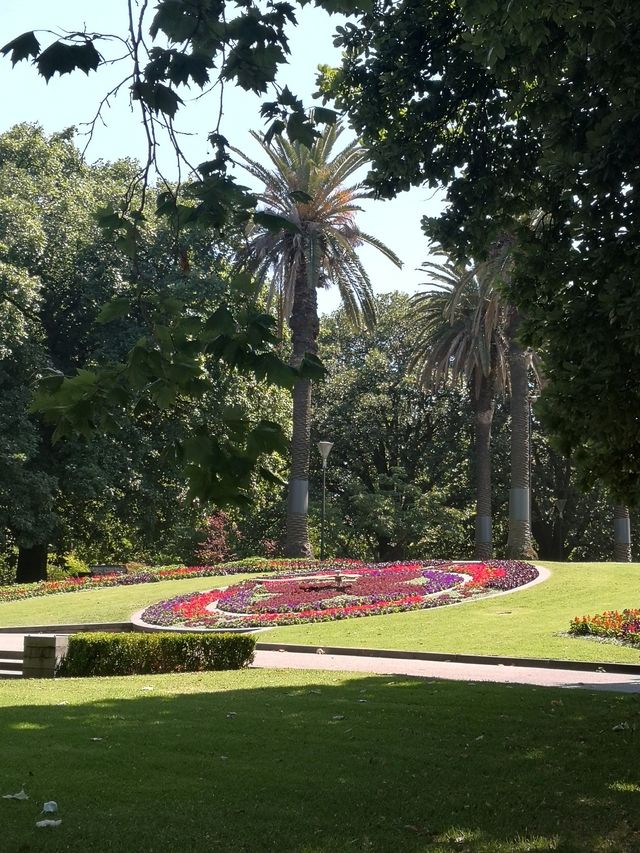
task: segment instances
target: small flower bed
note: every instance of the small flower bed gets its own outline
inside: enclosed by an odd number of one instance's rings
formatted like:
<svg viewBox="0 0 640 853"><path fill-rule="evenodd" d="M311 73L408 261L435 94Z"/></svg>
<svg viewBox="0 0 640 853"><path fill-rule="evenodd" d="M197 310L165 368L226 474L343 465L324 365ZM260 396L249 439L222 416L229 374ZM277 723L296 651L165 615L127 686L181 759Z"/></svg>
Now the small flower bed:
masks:
<svg viewBox="0 0 640 853"><path fill-rule="evenodd" d="M266 577L243 581L230 587L176 597L151 606L141 615L144 622L161 626L181 625L210 628L250 628L324 621L429 608L452 603L492 591L505 591L517 588L535 579L539 574L533 566L515 561L490 561L482 563L453 563L449 561L421 561L409 563L364 564L316 564Z"/></svg>
<svg viewBox="0 0 640 853"><path fill-rule="evenodd" d="M241 561L213 566L205 566L153 568L128 574L109 574L93 577L70 577L56 581L45 581L31 584L0 586L0 603L21 600L55 594L122 586L126 586L187 578L212 577L257 572L278 572L287 569L319 566L317 562L307 561L250 559L245 562ZM350 565L354 561L344 560L339 563L345 566Z"/></svg>
<svg viewBox="0 0 640 853"><path fill-rule="evenodd" d="M578 636L594 636L609 639L618 640L627 644L640 646L640 609L626 609L621 612L617 611L608 611L591 616L576 617L571 622L569 633Z"/></svg>

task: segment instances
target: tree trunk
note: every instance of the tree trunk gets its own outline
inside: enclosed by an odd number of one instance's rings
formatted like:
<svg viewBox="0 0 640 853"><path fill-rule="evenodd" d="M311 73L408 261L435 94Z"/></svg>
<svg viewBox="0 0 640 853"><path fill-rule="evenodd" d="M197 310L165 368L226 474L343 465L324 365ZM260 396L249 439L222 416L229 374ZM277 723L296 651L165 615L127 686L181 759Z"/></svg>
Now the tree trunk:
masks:
<svg viewBox="0 0 640 853"><path fill-rule="evenodd" d="M16 578L16 583L31 583L47 579L48 546L45 543L27 548L19 548Z"/></svg>
<svg viewBox="0 0 640 853"><path fill-rule="evenodd" d="M519 321L517 313L514 309L508 328L509 344L508 358L511 388L511 484L509 504L509 526L506 552L508 558L527 559L536 557L531 531L530 496L530 407L528 374L529 364L529 355L522 349L517 340Z"/></svg>
<svg viewBox="0 0 640 853"><path fill-rule="evenodd" d="M491 488L491 431L495 405L491 379L483 378L481 388L477 400L473 396L475 433L474 437L474 453L476 488L476 508L474 556L478 559L486 559L492 557L492 511Z"/></svg>
<svg viewBox="0 0 640 853"><path fill-rule="evenodd" d="M308 492L312 383L306 379L298 379L293 390L293 423L286 527L285 556L305 558L312 556L308 527ZM306 352L316 355L319 326L316 288L308 283L306 270L303 266L299 272L296 282L292 313L289 322L292 334L292 366L299 367Z"/></svg>
<svg viewBox="0 0 640 853"><path fill-rule="evenodd" d="M629 511L627 506L622 505L614 505L614 545L613 560L616 562L631 562L632 560Z"/></svg>

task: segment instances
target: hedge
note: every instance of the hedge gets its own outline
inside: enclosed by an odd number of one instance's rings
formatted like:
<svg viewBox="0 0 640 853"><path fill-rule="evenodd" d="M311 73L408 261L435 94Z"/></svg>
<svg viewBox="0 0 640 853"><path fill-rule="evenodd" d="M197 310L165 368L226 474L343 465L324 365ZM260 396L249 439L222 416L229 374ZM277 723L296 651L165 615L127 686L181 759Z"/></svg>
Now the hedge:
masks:
<svg viewBox="0 0 640 853"><path fill-rule="evenodd" d="M96 633L77 633L69 638L68 651L58 667L57 675L65 677L99 676L240 669L253 661L256 639L250 635L232 634L174 633L170 632L146 633Z"/></svg>

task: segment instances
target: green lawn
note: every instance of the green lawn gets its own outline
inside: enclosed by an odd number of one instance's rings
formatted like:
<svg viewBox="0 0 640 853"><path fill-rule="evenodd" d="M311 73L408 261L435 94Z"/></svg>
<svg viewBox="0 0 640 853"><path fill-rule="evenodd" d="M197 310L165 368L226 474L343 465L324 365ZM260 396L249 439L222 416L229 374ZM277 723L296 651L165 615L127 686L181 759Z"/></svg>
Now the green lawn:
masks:
<svg viewBox="0 0 640 853"><path fill-rule="evenodd" d="M85 622L108 622L128 621L135 611L163 599L195 591L206 590L240 581L255 575L235 575L233 576L184 579L137 585L51 595L21 601L0 603L0 626L5 627L47 624L71 624Z"/></svg>
<svg viewBox="0 0 640 853"><path fill-rule="evenodd" d="M570 660L640 663L640 649L563 636L574 616L605 610L639 606L640 564L582 563L544 563L552 572L550 579L525 591L433 610L347 620L339 622L294 626L276 629L260 635L260 639L279 642L476 654L565 659Z"/></svg>
<svg viewBox="0 0 640 853"><path fill-rule="evenodd" d="M17 792L25 782L29 801L0 800L3 853L111 853L243 852L340 853L347 851L458 853L523 853L529 851L636 853L640 848L640 771L635 757L635 729L640 720L640 696L495 685L464 684L332 673L247 670L239 672L3 683L0 693L0 794ZM57 800L62 825L54 829L35 829L43 801Z"/></svg>
<svg viewBox="0 0 640 853"><path fill-rule="evenodd" d="M258 635L262 641L430 651L450 653L468 653L599 661L640 663L640 650L564 636L573 616L613 609L637 606L640 586L640 564L552 564L547 564L553 573L549 580L526 591L439 609L273 629ZM132 612L152 602L178 594L235 582L249 575L230 578L195 579L60 595L14 603L0 604L0 625L8 626L85 621L120 621L128 619Z"/></svg>

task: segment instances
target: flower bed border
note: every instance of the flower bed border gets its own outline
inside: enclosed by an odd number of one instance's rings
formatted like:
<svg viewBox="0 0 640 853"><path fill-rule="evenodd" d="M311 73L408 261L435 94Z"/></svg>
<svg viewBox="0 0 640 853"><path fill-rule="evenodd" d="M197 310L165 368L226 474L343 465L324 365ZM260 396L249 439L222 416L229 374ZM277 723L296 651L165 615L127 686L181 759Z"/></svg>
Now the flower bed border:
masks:
<svg viewBox="0 0 640 853"><path fill-rule="evenodd" d="M261 560L259 564L253 563L250 558L246 563L241 561L215 566L170 567L166 568L159 567L126 574L107 574L94 577L71 577L58 581L42 581L31 584L14 584L0 587L0 603L19 601L49 595L71 593L83 591L183 579L228 576L239 574L249 574L277 572L288 566L310 566L319 565L318 561L288 560ZM347 566L355 561L345 560L339 564Z"/></svg>

